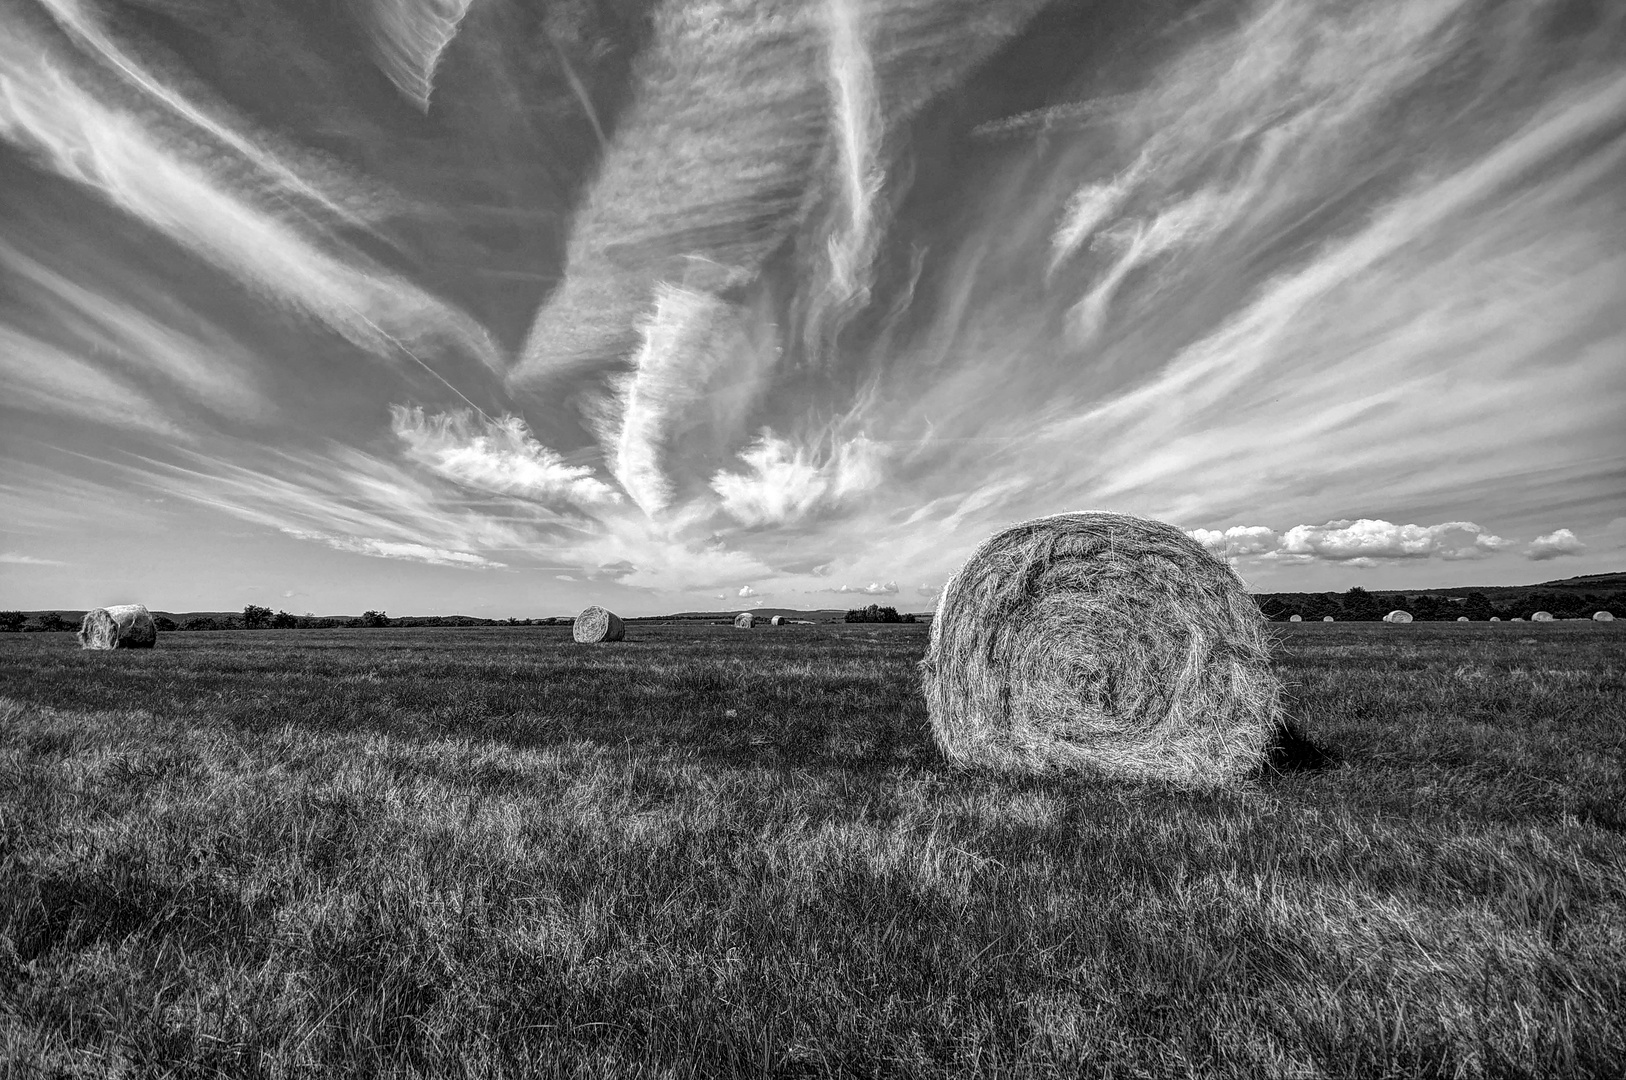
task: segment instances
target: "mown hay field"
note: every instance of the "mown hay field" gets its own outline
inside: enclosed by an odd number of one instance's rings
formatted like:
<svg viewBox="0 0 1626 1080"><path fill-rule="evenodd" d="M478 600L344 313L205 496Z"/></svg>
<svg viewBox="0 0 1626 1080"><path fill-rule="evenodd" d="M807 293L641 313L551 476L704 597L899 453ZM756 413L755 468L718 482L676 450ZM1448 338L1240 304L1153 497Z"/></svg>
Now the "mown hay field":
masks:
<svg viewBox="0 0 1626 1080"><path fill-rule="evenodd" d="M83 654L68 634L0 635L0 1059L25 1076L1594 1076L1626 1074L1626 635L1617 624L1305 624L1273 629L1289 712L1331 762L1295 746L1275 770L1235 790L1191 795L1151 784L1019 779L954 771L930 745L917 673L926 627L830 625L754 630L630 623L625 644L581 647L561 628L165 633L153 651Z"/></svg>

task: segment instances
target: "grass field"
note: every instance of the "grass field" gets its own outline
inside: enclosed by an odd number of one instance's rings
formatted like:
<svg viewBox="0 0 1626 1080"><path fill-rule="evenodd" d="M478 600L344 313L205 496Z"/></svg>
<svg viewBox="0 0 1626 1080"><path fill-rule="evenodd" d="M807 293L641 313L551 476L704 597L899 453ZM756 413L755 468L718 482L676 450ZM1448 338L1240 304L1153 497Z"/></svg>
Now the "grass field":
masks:
<svg viewBox="0 0 1626 1080"><path fill-rule="evenodd" d="M69 634L0 635L0 1054L16 1076L1272 1076L1622 1076L1626 1070L1626 632L1617 625L1420 624L1281 626L1279 654L1293 717L1330 762L1301 747L1244 790L1196 796L1144 785L1000 779L948 770L930 746L915 671L926 627L816 626L756 630L634 624L623 646L574 646L568 628L167 633L153 652L80 653Z"/></svg>

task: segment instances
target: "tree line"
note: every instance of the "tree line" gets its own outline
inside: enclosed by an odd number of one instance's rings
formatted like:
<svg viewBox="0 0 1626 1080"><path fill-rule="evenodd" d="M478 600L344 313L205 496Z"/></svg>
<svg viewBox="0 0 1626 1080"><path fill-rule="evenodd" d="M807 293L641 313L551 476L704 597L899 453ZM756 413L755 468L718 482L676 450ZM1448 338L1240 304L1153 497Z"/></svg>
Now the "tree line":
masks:
<svg viewBox="0 0 1626 1080"><path fill-rule="evenodd" d="M1314 594L1282 593L1256 596L1261 612L1277 622L1297 614L1307 621L1318 621L1329 615L1339 621L1380 621L1389 611L1404 610L1420 621L1454 621L1463 615L1473 621L1486 621L1494 617L1507 621L1514 618L1529 619L1536 611L1547 611L1560 618L1585 618L1602 609L1619 616L1626 615L1626 598L1618 593L1529 592L1495 603L1478 591L1459 594L1422 593L1418 594L1373 594L1358 586L1340 594L1331 592Z"/></svg>

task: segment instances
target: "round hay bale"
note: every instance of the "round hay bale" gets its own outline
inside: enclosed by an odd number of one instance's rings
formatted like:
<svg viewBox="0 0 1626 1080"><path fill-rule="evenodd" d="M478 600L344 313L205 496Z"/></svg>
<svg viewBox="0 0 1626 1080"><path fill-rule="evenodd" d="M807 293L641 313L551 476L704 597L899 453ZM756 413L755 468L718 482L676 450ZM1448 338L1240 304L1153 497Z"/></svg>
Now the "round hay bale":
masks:
<svg viewBox="0 0 1626 1080"><path fill-rule="evenodd" d="M1327 615L1322 617L1322 621L1325 623L1335 622L1335 616Z"/></svg>
<svg viewBox="0 0 1626 1080"><path fill-rule="evenodd" d="M101 650L139 648L153 648L156 642L157 629L150 612L142 604L127 604L95 609L87 612L76 635L82 649Z"/></svg>
<svg viewBox="0 0 1626 1080"><path fill-rule="evenodd" d="M595 605L585 608L576 618L573 624L573 639L579 643L618 642L624 640L625 628L623 620L608 610Z"/></svg>
<svg viewBox="0 0 1626 1080"><path fill-rule="evenodd" d="M1491 616L1488 621L1493 622L1499 622L1501 621L1500 617L1495 616Z"/></svg>
<svg viewBox="0 0 1626 1080"><path fill-rule="evenodd" d="M1523 617L1515 616L1510 618L1510 622L1522 622L1526 621Z"/></svg>
<svg viewBox="0 0 1626 1080"><path fill-rule="evenodd" d="M1535 622L1548 622L1555 621L1555 617L1550 612L1544 611L1537 611L1530 616L1530 621Z"/></svg>
<svg viewBox="0 0 1626 1080"><path fill-rule="evenodd" d="M1611 611L1605 610L1600 610L1592 616L1593 621L1602 622L1611 622L1615 620L1615 617Z"/></svg>
<svg viewBox="0 0 1626 1080"><path fill-rule="evenodd" d="M949 762L1023 773L1088 772L1126 778L1157 778L1192 787L1228 783L1255 768L1280 724L1279 684L1270 667L1264 618L1231 569L1171 525L1112 513L1070 513L1024 522L985 540L943 589L922 666L925 700L935 740Z"/></svg>
<svg viewBox="0 0 1626 1080"><path fill-rule="evenodd" d="M769 621L770 625L775 627L785 625L786 621L785 617L777 615L770 617Z"/></svg>
<svg viewBox="0 0 1626 1080"><path fill-rule="evenodd" d="M1388 623L1409 623L1413 621L1413 616L1408 612L1396 609L1392 611L1383 617L1382 621Z"/></svg>
<svg viewBox="0 0 1626 1080"><path fill-rule="evenodd" d="M1302 616L1297 614L1294 614L1289 617L1288 621L1294 623L1298 623L1303 621Z"/></svg>
<svg viewBox="0 0 1626 1080"><path fill-rule="evenodd" d="M1467 622L1471 621L1469 617L1465 616L1458 616L1455 621L1460 622Z"/></svg>
<svg viewBox="0 0 1626 1080"><path fill-rule="evenodd" d="M753 628L755 621L755 617L752 613L746 612L742 612L735 616L733 623L734 628L741 629L749 629Z"/></svg>

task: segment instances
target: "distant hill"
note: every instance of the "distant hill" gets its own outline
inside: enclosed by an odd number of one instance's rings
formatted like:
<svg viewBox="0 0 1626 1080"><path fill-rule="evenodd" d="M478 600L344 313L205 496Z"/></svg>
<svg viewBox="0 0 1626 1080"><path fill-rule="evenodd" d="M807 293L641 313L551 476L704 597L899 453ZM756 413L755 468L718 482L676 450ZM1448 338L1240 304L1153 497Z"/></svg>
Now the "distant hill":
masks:
<svg viewBox="0 0 1626 1080"><path fill-rule="evenodd" d="M1596 610L1611 610L1617 617L1626 618L1626 571L1574 576L1530 585L1491 585L1425 589L1351 590L1345 592L1253 594L1258 605L1275 620L1294 614L1313 620L1329 613L1339 620L1374 618L1393 608L1403 608L1423 619L1453 619L1461 613L1474 618L1528 616L1532 610L1546 609L1561 617L1584 617ZM628 622L727 622L745 610L764 620L775 616L824 623L842 623L848 608L735 607L706 611L686 611L654 616L625 617ZM389 625L398 627L541 626L570 624L575 612L521 619L497 619L459 615L431 616L390 616ZM183 629L242 629L243 611L155 611L151 613ZM23 620L15 629L32 630L77 628L86 609L48 609L22 612ZM297 616L298 628L335 628L362 624L360 615ZM921 621L930 620L932 612L914 612ZM13 629L0 620L0 629Z"/></svg>

